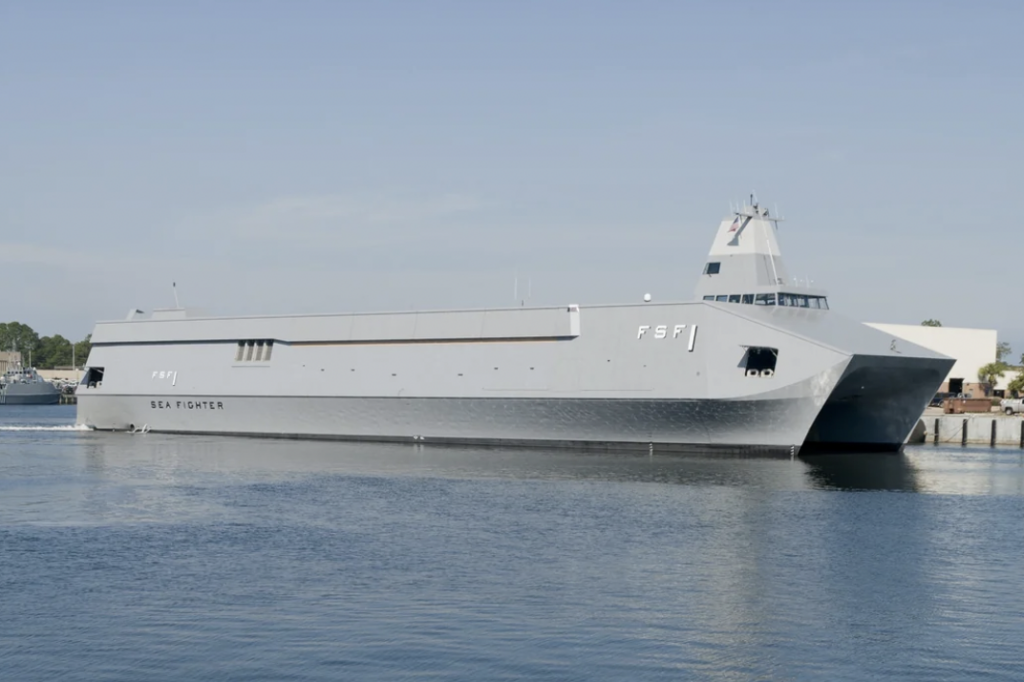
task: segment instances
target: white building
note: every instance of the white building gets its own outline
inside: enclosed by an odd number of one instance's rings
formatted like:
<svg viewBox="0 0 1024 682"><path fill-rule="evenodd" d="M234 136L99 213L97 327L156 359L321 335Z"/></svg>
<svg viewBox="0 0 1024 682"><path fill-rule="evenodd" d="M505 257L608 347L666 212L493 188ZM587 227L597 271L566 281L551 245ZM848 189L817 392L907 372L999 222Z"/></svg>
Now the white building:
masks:
<svg viewBox="0 0 1024 682"><path fill-rule="evenodd" d="M993 329L961 328L898 324L866 323L870 326L897 337L954 358L957 360L939 391L959 393L981 397L985 395L984 387L979 378L978 371L982 366L996 361L997 331ZM1009 372L996 384L995 389L1005 389L1007 382L1015 376L1015 372Z"/></svg>

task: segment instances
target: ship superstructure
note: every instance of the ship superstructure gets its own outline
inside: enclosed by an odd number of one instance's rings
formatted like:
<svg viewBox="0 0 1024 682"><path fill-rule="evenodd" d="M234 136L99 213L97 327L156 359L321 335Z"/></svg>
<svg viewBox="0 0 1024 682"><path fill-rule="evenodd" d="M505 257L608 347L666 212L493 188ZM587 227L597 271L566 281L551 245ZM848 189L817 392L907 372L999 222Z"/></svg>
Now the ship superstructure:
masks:
<svg viewBox="0 0 1024 682"><path fill-rule="evenodd" d="M782 451L899 449L954 361L829 311L825 291L789 281L778 246L776 219L753 201L721 221L692 302L355 314L237 317L198 316L179 308L154 311L149 317L133 309L126 320L96 324L86 375L77 393L79 422L100 429L426 442L503 443L660 449L692 448Z"/></svg>
<svg viewBox="0 0 1024 682"><path fill-rule="evenodd" d="M730 221L724 221L717 232L695 291L695 298L699 300L758 305L775 305L816 309L828 309L827 296L824 290L811 287L810 283L790 278L782 258L777 236L779 217L770 216L768 209L759 205L751 199L751 204L736 211Z"/></svg>

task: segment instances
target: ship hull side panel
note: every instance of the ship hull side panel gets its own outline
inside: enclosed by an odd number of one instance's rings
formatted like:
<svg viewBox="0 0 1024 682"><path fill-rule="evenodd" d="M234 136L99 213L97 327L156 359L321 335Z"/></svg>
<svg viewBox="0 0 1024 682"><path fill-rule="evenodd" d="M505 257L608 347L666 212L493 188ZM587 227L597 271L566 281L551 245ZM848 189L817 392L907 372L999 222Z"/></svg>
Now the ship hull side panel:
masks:
<svg viewBox="0 0 1024 682"><path fill-rule="evenodd" d="M48 384L11 384L0 395L0 405L54 405L60 402L60 391Z"/></svg>
<svg viewBox="0 0 1024 682"><path fill-rule="evenodd" d="M482 329L477 339L439 338L444 317L371 322L353 316L342 321L267 318L238 327L276 341L270 362L237 361L230 320L219 320L216 339L198 340L185 322L174 323L180 337L161 343L148 322L119 324L116 336L97 334L88 365L104 368L103 385L78 387L78 422L100 429L148 428L153 431L386 440L592 444L660 444L738 447L799 448L823 408L837 397L832 394L855 356L864 370L881 360L894 384L916 349L895 347L886 336L820 310L756 310L754 306L697 303L584 308L569 322L558 311L514 339L515 325L486 327L489 313L459 315L459 330ZM924 407L915 392L911 399L886 403L899 414L894 423L884 409L847 412L831 408L836 417L820 421L819 442L847 442L861 427L879 430L867 440L889 444L903 428L906 411ZM766 347L778 353L773 375L749 377L743 362L749 347ZM909 376L919 391L933 391L931 377ZM953 361L939 359L931 363L946 370ZM144 334L131 341L135 323Z"/></svg>
<svg viewBox="0 0 1024 682"><path fill-rule="evenodd" d="M160 432L237 434L256 436L483 443L491 442L581 445L592 444L657 444L789 449L800 445L819 408L813 398L760 401L528 398L453 399L393 398L202 396L186 397L92 395L79 399L80 422L100 429L143 429Z"/></svg>

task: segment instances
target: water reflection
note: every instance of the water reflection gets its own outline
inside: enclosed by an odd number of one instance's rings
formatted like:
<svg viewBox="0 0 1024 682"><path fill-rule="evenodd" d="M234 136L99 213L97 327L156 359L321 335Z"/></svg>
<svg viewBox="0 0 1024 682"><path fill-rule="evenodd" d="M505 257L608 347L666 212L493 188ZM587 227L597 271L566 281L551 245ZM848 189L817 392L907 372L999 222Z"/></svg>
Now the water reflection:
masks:
<svg viewBox="0 0 1024 682"><path fill-rule="evenodd" d="M1018 521L1024 513L1024 463L1018 450L916 447L898 455L849 455L778 459L725 457L711 454L645 456L504 448L451 448L159 435L42 433L31 436L0 433L0 572L9 588L0 593L9 645L0 654L10 679L57 679L76 669L82 679L120 679L109 670L146 671L148 680L193 679L230 665L239 678L337 679L341 660L348 678L373 681L428 676L438 679L886 679L1019 679L1024 545ZM96 640L123 644L97 650Z"/></svg>
<svg viewBox="0 0 1024 682"><path fill-rule="evenodd" d="M907 449L907 458L918 471L919 485L922 491L967 495L1024 495L1024 450L1017 448L1004 448L920 445Z"/></svg>
<svg viewBox="0 0 1024 682"><path fill-rule="evenodd" d="M816 455L803 460L808 464L807 474L811 487L826 489L851 490L864 490L919 491L918 472L908 456L904 453L865 453L861 454Z"/></svg>
<svg viewBox="0 0 1024 682"><path fill-rule="evenodd" d="M563 449L412 445L147 434L143 435L93 433L79 440L89 474L102 468L109 477L138 477L170 483L186 483L198 476L276 478L319 474L604 481L611 482L689 485L753 486L774 489L798 489L806 487L806 464L799 459L722 456L714 453L658 454L605 453Z"/></svg>
<svg viewBox="0 0 1024 682"><path fill-rule="evenodd" d="M729 486L773 490L891 491L975 495L995 494L1024 495L1024 453L1021 449L924 445L908 446L903 453L840 454L777 458L725 456L715 453L632 454L501 447L453 447L146 434L55 432L28 435L38 448L46 444L48 453L78 460L81 474L79 493L97 510L111 507L108 485L112 480L128 485L166 486L199 484L214 485L251 480L274 480L327 474L425 477L596 481L694 486ZM1 434L6 445L24 447L25 433ZM27 453L22 466L40 473L40 455ZM59 468L56 458L49 462ZM8 459L11 466L20 460Z"/></svg>
<svg viewBox="0 0 1024 682"><path fill-rule="evenodd" d="M70 435L81 454L85 472L91 476L169 484L187 484L211 475L223 482L252 477L264 479L322 474L601 481L679 485L738 486L780 490L896 491L953 494L1024 494L1024 451L1016 449L971 448L925 445L907 447L903 453L875 453L820 455L792 458L724 456L715 453L663 454L597 453L571 450L491 447L457 447L237 438L231 437L91 433Z"/></svg>

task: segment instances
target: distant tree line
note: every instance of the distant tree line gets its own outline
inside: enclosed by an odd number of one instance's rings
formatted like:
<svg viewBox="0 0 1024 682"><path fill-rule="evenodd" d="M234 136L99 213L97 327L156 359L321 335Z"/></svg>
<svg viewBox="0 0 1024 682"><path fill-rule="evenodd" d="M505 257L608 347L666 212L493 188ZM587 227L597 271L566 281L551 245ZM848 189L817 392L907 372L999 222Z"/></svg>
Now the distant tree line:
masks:
<svg viewBox="0 0 1024 682"><path fill-rule="evenodd" d="M21 353L23 361L26 365L30 362L37 368L46 369L71 366L73 355L75 364L82 366L85 362L91 348L91 334L84 339L74 343L74 352L72 348L72 342L59 334L41 337L30 326L16 322L0 323L0 351L16 351Z"/></svg>

